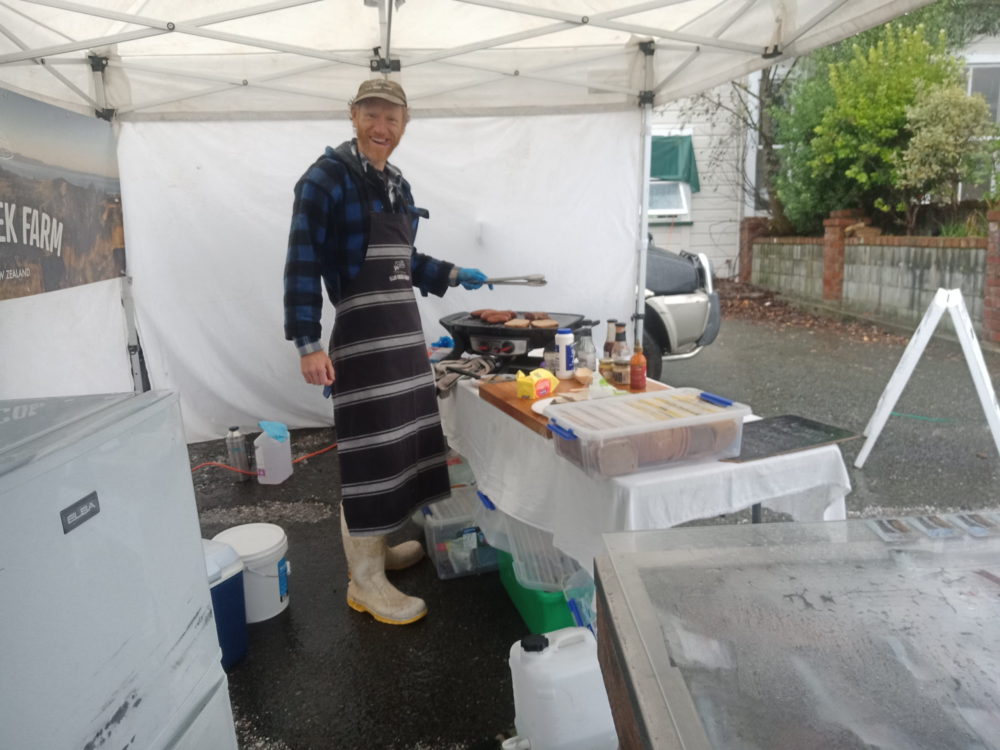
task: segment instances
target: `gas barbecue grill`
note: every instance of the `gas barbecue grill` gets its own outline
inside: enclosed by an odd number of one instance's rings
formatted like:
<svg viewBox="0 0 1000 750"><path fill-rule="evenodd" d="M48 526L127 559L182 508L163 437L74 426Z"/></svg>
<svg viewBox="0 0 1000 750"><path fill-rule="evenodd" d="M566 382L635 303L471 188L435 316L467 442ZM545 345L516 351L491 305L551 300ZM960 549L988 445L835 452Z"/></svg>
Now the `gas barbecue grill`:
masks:
<svg viewBox="0 0 1000 750"><path fill-rule="evenodd" d="M552 343L558 328L568 328L575 331L585 322L582 314L548 313L549 317L559 324L550 328L510 328L501 323L493 324L487 323L464 311L443 317L439 321L456 343L448 358L455 359L466 353L497 358L499 371L538 366L539 358L527 356L532 350L543 348ZM518 312L518 318L524 318L525 312Z"/></svg>

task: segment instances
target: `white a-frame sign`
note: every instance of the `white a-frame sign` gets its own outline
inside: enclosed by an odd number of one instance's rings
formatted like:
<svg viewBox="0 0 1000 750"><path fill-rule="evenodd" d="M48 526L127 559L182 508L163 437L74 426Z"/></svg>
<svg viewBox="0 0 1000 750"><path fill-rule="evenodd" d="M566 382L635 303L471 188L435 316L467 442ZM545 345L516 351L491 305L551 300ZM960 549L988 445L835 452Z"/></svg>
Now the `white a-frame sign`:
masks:
<svg viewBox="0 0 1000 750"><path fill-rule="evenodd" d="M949 312L963 350L975 386L996 446L1000 453L1000 409L975 332L960 290L939 289L903 354L897 367L880 397L876 408L864 431L866 440L854 463L855 467L861 468L865 462L945 310Z"/></svg>

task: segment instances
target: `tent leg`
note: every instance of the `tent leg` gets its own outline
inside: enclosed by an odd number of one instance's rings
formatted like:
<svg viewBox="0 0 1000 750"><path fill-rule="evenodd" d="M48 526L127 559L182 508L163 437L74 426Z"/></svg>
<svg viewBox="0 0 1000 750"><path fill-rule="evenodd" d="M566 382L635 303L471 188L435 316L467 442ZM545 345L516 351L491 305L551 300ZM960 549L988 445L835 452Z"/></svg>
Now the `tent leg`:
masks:
<svg viewBox="0 0 1000 750"><path fill-rule="evenodd" d="M642 135L641 184L640 188L641 204L639 227L636 250L637 254L637 272L636 287L634 341L635 345L641 345L643 338L645 295L645 285L648 245L649 174L650 170L652 127L651 123L652 105L647 103L642 108Z"/></svg>
<svg viewBox="0 0 1000 750"><path fill-rule="evenodd" d="M646 277L648 245L649 177L651 165L653 90L653 58L656 46L650 42L639 45L644 58L644 89L640 96L641 116L641 140L640 179L639 194L641 198L637 244L637 273L635 294L634 333L634 345L641 346L643 341Z"/></svg>
<svg viewBox="0 0 1000 750"><path fill-rule="evenodd" d="M128 275L121 278L121 295L126 328L127 347L130 359L134 393L141 393L147 389L140 354L140 348L135 318L135 311L132 293L132 279Z"/></svg>

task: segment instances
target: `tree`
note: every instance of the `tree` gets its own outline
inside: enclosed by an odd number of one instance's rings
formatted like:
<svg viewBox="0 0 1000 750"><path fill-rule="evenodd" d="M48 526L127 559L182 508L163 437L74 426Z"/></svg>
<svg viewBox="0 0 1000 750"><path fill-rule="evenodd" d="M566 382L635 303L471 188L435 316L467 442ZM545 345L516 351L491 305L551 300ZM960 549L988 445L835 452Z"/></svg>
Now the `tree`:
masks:
<svg viewBox="0 0 1000 750"><path fill-rule="evenodd" d="M810 163L813 178L822 181L847 179L846 191L857 207L869 211L873 207L888 212L898 203L897 168L900 154L910 139L906 114L921 89L944 84L958 85L960 81L960 63L946 53L946 39L942 32L935 41L926 39L922 25L914 28L890 27L883 38L867 49L855 46L850 60L832 65L830 69L830 83L835 101L824 110L811 144L813 155Z"/></svg>
<svg viewBox="0 0 1000 750"><path fill-rule="evenodd" d="M793 190L781 165L811 158L806 148L826 104L832 101L833 93L829 88L829 66L852 59L855 47L865 49L875 46L887 34L887 27L882 25L785 65L763 69L760 89L752 90L741 82L735 82L728 97L715 92L693 98L692 108L719 112L739 123L744 130L757 135L758 158L766 167L756 180L754 175L746 175L746 190L770 197L772 223L779 230L787 223L785 213L801 231L816 229L825 213L823 193L809 179L796 180ZM951 51L962 48L978 35L1000 35L1000 2L996 0L939 0L934 3L900 17L893 24L901 28L923 27L943 34L947 49ZM791 197L792 205L785 208L780 197Z"/></svg>
<svg viewBox="0 0 1000 750"><path fill-rule="evenodd" d="M917 212L924 201L950 204L953 219L957 218L959 184L964 179L981 181L995 171L1000 129L993 121L989 107L981 96L968 96L963 88L958 86L936 86L920 91L915 102L906 112L907 128L912 134L908 145L898 156L897 168L900 188L909 193L906 197L908 230L912 232L916 226Z"/></svg>
<svg viewBox="0 0 1000 750"><path fill-rule="evenodd" d="M939 0L899 19L900 23L923 26L932 30L940 30L945 34L949 50L954 51L963 47L979 36L1000 36L1000 2L996 0Z"/></svg>
<svg viewBox="0 0 1000 750"><path fill-rule="evenodd" d="M774 151L778 166L771 179L774 192L781 203L786 219L798 233L812 233L820 228L822 220L828 213L830 204L846 200L846 191L834 184L822 185L813 180L809 164L812 158L811 144L816 126L826 109L834 104L834 93L830 84L828 72L830 53L812 55L800 64L798 74L791 81L784 101L771 106L770 111L774 124L776 141L782 146Z"/></svg>
<svg viewBox="0 0 1000 750"><path fill-rule="evenodd" d="M787 145L780 151L782 170L776 182L788 215L799 231L815 231L823 217L832 209L857 208L870 215L876 209L887 213L905 204L904 195L896 188L899 155L910 139L905 113L921 88L960 82L961 62L947 54L947 38L942 32L929 39L921 25L910 27L890 24L866 36L871 45L851 44L848 56L843 45L815 56L813 71L796 81L785 107L775 113L780 141Z"/></svg>

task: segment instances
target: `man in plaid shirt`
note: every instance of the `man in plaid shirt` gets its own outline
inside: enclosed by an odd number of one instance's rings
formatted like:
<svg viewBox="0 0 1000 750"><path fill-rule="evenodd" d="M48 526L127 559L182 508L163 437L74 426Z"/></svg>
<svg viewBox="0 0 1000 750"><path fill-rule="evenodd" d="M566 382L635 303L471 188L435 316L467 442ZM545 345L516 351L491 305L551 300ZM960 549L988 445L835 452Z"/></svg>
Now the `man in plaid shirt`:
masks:
<svg viewBox="0 0 1000 750"><path fill-rule="evenodd" d="M406 96L399 84L382 78L363 81L351 106L351 118L357 137L333 149L328 147L297 183L285 270L285 335L299 348L301 373L308 383L329 387L333 394L341 481L341 529L350 575L347 591L347 605L385 623L401 625L417 621L427 613L424 600L401 593L386 579L385 570L410 566L425 555L420 543L412 540L389 548L385 535L405 524L416 508L447 496L450 490L436 394L413 288L441 296L450 286L481 287L487 277L480 270L461 268L416 252L413 243L419 216L428 213L415 207L409 184L388 160L404 131L408 116ZM320 341L323 285L337 311L328 355Z"/></svg>

